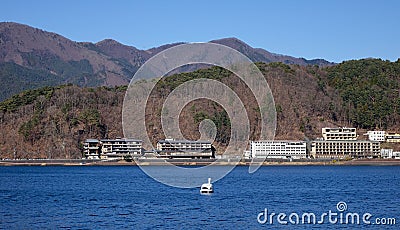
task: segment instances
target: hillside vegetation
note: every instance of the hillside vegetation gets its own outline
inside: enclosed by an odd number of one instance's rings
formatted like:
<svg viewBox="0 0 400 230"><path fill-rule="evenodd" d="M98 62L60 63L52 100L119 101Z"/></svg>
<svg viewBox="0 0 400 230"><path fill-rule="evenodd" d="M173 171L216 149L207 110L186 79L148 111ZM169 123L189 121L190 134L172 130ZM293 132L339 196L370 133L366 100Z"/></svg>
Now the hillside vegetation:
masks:
<svg viewBox="0 0 400 230"><path fill-rule="evenodd" d="M350 126L362 129L381 129L398 131L400 127L400 61L392 62L375 59L349 61L329 67L289 65L278 63L257 63L269 84L274 96L278 120L276 134L276 139L291 139L304 140L313 139L320 136L321 128L325 126ZM86 138L114 138L122 136L121 113L126 86L113 87L81 88L72 84L25 91L0 103L0 158L11 158L15 155L19 158L81 158L82 144ZM146 125L154 145L157 140L164 138L160 120L161 106L169 93L180 84L188 80L199 78L210 78L220 81L234 89L244 103L250 120L251 139L257 139L260 131L259 123L260 117L254 98L245 84L230 72L219 67L213 67L192 72L172 75L159 82L146 109ZM187 139L199 139L198 124L205 118L211 119L216 125L218 129L215 145L219 154L229 142L230 134L230 122L226 113L220 105L208 100L197 100L188 104L182 111L180 118L180 127Z"/></svg>
<svg viewBox="0 0 400 230"><path fill-rule="evenodd" d="M392 62L375 59L366 59L362 60L345 62L341 64L327 69L328 75L327 83L338 90L344 104L345 116L352 125L359 128L374 129L372 128L386 129L398 125L399 121L400 107L400 59L396 62Z"/></svg>

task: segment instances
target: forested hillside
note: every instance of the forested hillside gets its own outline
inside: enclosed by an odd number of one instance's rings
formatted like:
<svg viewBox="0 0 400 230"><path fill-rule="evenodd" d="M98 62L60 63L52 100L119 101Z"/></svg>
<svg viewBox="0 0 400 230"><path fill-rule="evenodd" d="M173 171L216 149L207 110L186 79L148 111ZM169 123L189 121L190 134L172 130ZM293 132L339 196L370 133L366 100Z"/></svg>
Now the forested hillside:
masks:
<svg viewBox="0 0 400 230"><path fill-rule="evenodd" d="M371 129L375 128L386 129L399 125L400 103L400 59L396 62L383 61L378 59L363 59L365 60L348 61L336 66L327 69L328 74L328 78L326 83L337 89L343 101L343 107L345 110L345 116L354 127Z"/></svg>
<svg viewBox="0 0 400 230"><path fill-rule="evenodd" d="M349 126L364 129L380 129L400 131L400 61L392 62L375 59L355 60L328 67L289 65L278 63L257 63L269 84L274 96L278 120L276 134L276 139L293 139L304 140L313 139L320 136L321 128L325 126ZM0 158L13 157L14 153L20 158L81 158L82 142L87 138L113 138L122 136L121 113L126 86L113 87L83 88L72 85L65 85L25 91L0 103ZM244 103L251 123L251 139L257 139L260 131L258 126L259 116L254 98L244 83L228 71L217 66L192 72L172 75L160 81L152 95L153 100L147 107L146 126L154 144L159 139L164 138L160 121L161 105L171 91L181 83L191 79L202 78L210 78L220 81L234 89ZM227 144L230 136L230 122L222 107L208 100L197 100L188 104L183 110L180 116L180 126L187 139L199 139L198 124L205 118L213 120L219 130L214 144L220 153Z"/></svg>

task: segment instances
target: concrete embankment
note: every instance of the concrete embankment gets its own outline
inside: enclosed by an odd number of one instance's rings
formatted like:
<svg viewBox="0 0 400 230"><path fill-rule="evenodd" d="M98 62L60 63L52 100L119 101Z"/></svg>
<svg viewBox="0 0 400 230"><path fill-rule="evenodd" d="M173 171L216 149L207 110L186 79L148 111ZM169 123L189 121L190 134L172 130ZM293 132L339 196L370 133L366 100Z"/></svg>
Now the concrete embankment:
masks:
<svg viewBox="0 0 400 230"><path fill-rule="evenodd" d="M38 160L34 159L28 160L0 160L0 166L130 166L135 165L148 166L163 166L171 164L179 166L203 166L211 164L220 166L233 165L249 166L252 160L224 159L217 160L213 159L138 159L137 162L115 161L92 160L82 159L42 159ZM299 166L304 165L379 165L400 165L400 160L390 159L361 159L344 161L340 160L314 160L306 159L298 160L268 159L262 163L262 166L287 165Z"/></svg>

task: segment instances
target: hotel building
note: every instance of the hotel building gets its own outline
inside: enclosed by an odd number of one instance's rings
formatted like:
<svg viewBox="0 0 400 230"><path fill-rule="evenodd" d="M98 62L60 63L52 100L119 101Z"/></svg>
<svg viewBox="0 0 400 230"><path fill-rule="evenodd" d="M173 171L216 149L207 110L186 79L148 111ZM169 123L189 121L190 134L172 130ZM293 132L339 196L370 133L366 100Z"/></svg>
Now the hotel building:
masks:
<svg viewBox="0 0 400 230"><path fill-rule="evenodd" d="M196 141L182 140L166 139L164 140L159 140L157 144L157 149L159 157L174 158L215 158L215 150L210 141Z"/></svg>
<svg viewBox="0 0 400 230"><path fill-rule="evenodd" d="M376 141L365 141L357 140L356 128L323 128L322 131L323 140L317 140L311 142L311 149L310 154L315 158L319 158L342 159L347 158L370 157L379 157L380 153L380 142Z"/></svg>
<svg viewBox="0 0 400 230"><path fill-rule="evenodd" d="M125 156L137 157L142 155L142 142L143 141L129 138L118 138L116 139L104 139L100 140L94 139L87 139L84 143L84 154L87 159L124 159Z"/></svg>
<svg viewBox="0 0 400 230"><path fill-rule="evenodd" d="M388 132L385 136L386 142L395 143L399 143L400 141L400 134L391 132Z"/></svg>
<svg viewBox="0 0 400 230"><path fill-rule="evenodd" d="M115 139L104 139L100 140L101 148L101 158L104 159L123 159L125 155L126 156L129 155L133 157L138 157L142 155L142 140L133 139L129 138L119 138Z"/></svg>
<svg viewBox="0 0 400 230"><path fill-rule="evenodd" d="M376 141L342 140L331 140L327 141L323 140L318 140L316 141L312 141L311 146L311 155L317 158L330 158L332 159L337 158L342 159L350 157L350 158L367 157L376 157L380 155L380 143Z"/></svg>
<svg viewBox="0 0 400 230"><path fill-rule="evenodd" d="M325 127L327 128L322 128L322 136L324 140L357 140L356 128L345 128L347 127L339 128L331 128Z"/></svg>
<svg viewBox="0 0 400 230"><path fill-rule="evenodd" d="M100 157L100 144L99 140L95 139L87 139L84 143L84 154L87 159L99 159Z"/></svg>
<svg viewBox="0 0 400 230"><path fill-rule="evenodd" d="M364 135L367 135L368 136L368 140L373 141L377 141L384 142L385 140L385 131L366 131L368 132Z"/></svg>
<svg viewBox="0 0 400 230"><path fill-rule="evenodd" d="M300 141L273 140L263 140L261 141L252 141L250 145L250 149L252 158L269 158L290 159L288 158L295 159L307 158L307 149L306 142Z"/></svg>
<svg viewBox="0 0 400 230"><path fill-rule="evenodd" d="M400 159L400 152L396 152L392 150L394 149L381 149L381 156L382 158L393 159Z"/></svg>

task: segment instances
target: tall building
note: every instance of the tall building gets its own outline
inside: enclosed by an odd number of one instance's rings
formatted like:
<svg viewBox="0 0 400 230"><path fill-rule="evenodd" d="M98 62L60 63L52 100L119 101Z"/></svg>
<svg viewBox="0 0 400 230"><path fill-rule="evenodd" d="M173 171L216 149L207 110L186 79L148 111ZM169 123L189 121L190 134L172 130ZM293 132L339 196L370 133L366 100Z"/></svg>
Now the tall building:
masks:
<svg viewBox="0 0 400 230"><path fill-rule="evenodd" d="M252 158L269 158L290 159L288 158L296 159L307 158L307 151L306 142L302 141L297 141L275 140L261 140L259 141L252 141L250 145L250 149Z"/></svg>

